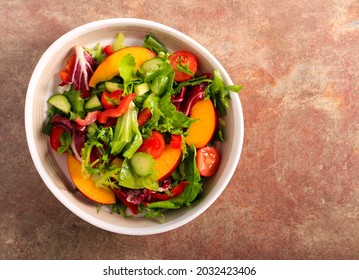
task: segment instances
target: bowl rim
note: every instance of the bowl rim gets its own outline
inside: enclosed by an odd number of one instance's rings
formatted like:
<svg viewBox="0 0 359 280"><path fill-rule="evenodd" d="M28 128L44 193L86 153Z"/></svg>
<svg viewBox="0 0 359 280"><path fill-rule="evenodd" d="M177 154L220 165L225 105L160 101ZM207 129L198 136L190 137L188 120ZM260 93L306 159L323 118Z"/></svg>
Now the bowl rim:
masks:
<svg viewBox="0 0 359 280"><path fill-rule="evenodd" d="M178 30L163 24L151 20L135 18L109 18L86 23L75 28L62 35L50 45L42 55L33 71L28 85L25 102L25 130L27 142L31 157L40 176L46 185L57 199L76 215L82 219L95 226L108 231L121 234L136 235L146 235L162 233L178 228L188 223L199 216L215 202L227 186L232 177L238 165L243 146L244 136L244 120L242 106L238 94L231 93L231 100L230 104L235 107L237 111L235 115L237 124L239 127L239 133L236 139L236 147L231 155L234 164L232 164L227 172L230 175L221 183L222 187L217 189L213 196L209 199L195 211L189 211L184 215L182 215L180 221L175 220L152 227L146 228L146 232L140 231L136 228L127 228L120 226L114 226L99 219L94 221L93 217L83 210L78 208L65 198L60 189L52 182L47 173L43 163L41 161L36 149L31 149L35 146L34 128L31 116L32 106L32 100L35 95L35 90L39 74L43 71L47 61L52 56L67 42L76 39L79 34L92 32L106 28L120 26L126 24L133 26L145 28L162 32L170 32L172 37L176 37L187 44L193 45L206 57L211 59L215 64L226 84L233 84L232 80L220 62L204 47L192 38Z"/></svg>

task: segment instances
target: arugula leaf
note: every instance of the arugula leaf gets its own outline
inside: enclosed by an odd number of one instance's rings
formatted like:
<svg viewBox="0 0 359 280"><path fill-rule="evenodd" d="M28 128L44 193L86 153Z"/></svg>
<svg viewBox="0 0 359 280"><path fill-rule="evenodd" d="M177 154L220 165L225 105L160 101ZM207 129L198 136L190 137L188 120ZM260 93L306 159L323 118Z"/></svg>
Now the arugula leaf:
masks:
<svg viewBox="0 0 359 280"><path fill-rule="evenodd" d="M72 85L70 89L70 90L63 93L67 98L69 101L71 105L70 119L74 121L77 117L78 116L83 119L85 116L84 100L81 96L81 91L76 91Z"/></svg>
<svg viewBox="0 0 359 280"><path fill-rule="evenodd" d="M61 136L60 139L60 146L57 150L57 153L60 155L67 151L70 151L70 147L72 139L72 137L70 133L66 131L64 131Z"/></svg>
<svg viewBox="0 0 359 280"><path fill-rule="evenodd" d="M174 90L174 94L175 94L179 93L182 88L186 86L192 86L207 82L207 83L211 83L212 81L212 79L208 79L206 76L202 76L202 77L193 78L187 81L182 82L178 84Z"/></svg>
<svg viewBox="0 0 359 280"><path fill-rule="evenodd" d="M145 38L143 46L151 50L157 54L158 55L162 53L164 54L168 52L167 51L165 47L156 39L151 35L147 35Z"/></svg>
<svg viewBox="0 0 359 280"><path fill-rule="evenodd" d="M177 63L176 69L181 72L182 72L191 76L194 76L195 73L189 68L189 63L183 64L182 62L178 64Z"/></svg>
<svg viewBox="0 0 359 280"><path fill-rule="evenodd" d="M196 149L193 145L187 149L188 153L188 155L185 160L185 178L188 182L189 183L185 189L184 194L184 199L186 204L189 205L192 201L196 199L197 195L202 191L202 180L197 167L196 160Z"/></svg>

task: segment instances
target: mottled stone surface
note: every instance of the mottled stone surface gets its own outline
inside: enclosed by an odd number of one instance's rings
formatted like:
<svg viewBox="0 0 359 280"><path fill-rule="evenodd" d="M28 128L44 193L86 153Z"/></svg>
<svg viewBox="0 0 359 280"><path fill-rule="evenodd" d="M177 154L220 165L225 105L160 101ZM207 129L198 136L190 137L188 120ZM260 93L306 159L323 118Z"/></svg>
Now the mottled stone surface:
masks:
<svg viewBox="0 0 359 280"><path fill-rule="evenodd" d="M300 1L284 0L222 1L222 6L216 1L46 1L5 1L0 4L1 42L0 65L1 122L0 144L0 189L0 259L359 259L359 22L359 2L355 0L306 0ZM245 140L242 156L234 176L223 194L205 213L189 224L168 233L146 237L119 235L103 231L81 220L64 207L47 189L34 167L27 148L24 129L24 102L27 85L34 67L42 54L53 41L76 26L92 21L112 17L133 17L154 20L178 29L192 37L211 51L225 67L236 84L243 84L246 88L240 93L245 119Z"/></svg>

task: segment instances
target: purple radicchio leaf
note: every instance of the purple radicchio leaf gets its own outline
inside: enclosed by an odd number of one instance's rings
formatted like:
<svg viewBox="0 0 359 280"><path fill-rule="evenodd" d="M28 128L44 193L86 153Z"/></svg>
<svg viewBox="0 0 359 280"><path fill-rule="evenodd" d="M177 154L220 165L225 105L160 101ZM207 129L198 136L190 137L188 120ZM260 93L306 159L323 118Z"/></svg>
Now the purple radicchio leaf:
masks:
<svg viewBox="0 0 359 280"><path fill-rule="evenodd" d="M89 81L97 65L96 62L89 52L88 52L81 46L76 46L75 49L75 54L76 58L75 60L74 67L72 75L72 82L75 90L81 90L79 91L89 90Z"/></svg>
<svg viewBox="0 0 359 280"><path fill-rule="evenodd" d="M180 102L179 109L181 111L186 115L188 116L190 114L193 107L198 101L203 100L204 96L204 92L206 87L206 83L201 83L201 84L190 87L189 91L187 92L186 93L182 101Z"/></svg>
<svg viewBox="0 0 359 280"><path fill-rule="evenodd" d="M82 126L77 124L78 123L71 122L71 120L58 114L57 114L51 119L50 123L55 126L59 126L64 128L64 129L72 135L72 141L71 145L72 151L76 157L77 159L81 153L82 148L84 147L86 132L86 126Z"/></svg>
<svg viewBox="0 0 359 280"><path fill-rule="evenodd" d="M129 202L136 205L143 203L149 203L154 202L154 192L148 189L131 189L123 187L120 188L121 193L126 199Z"/></svg>

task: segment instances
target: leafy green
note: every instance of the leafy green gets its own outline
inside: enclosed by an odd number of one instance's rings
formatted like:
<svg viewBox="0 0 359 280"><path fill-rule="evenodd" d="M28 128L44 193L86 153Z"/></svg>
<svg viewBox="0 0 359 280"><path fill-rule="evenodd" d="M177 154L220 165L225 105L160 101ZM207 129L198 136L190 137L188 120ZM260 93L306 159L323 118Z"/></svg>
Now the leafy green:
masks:
<svg viewBox="0 0 359 280"><path fill-rule="evenodd" d="M172 209L177 209L181 207L185 201L182 194L179 196L175 197L168 200L162 201L158 201L150 203L147 207L151 209L157 208Z"/></svg>
<svg viewBox="0 0 359 280"><path fill-rule="evenodd" d="M233 91L238 93L241 90L242 86L237 86L233 85L229 86L225 86L224 83L223 79L220 74L218 70L214 70L214 75L213 82L210 84L208 88L208 92L210 96L213 101L219 115L219 116L223 116L226 115L227 110L229 107L229 103L230 97L229 90Z"/></svg>
<svg viewBox="0 0 359 280"><path fill-rule="evenodd" d="M141 79L136 75L135 66L136 68L136 63L135 59L132 55L128 54L122 58L119 63L118 68L120 75L123 79L124 87L124 94L133 93L134 91L134 84L137 83L141 82Z"/></svg>
<svg viewBox="0 0 359 280"><path fill-rule="evenodd" d="M182 72L191 76L194 76L195 73L190 69L189 64L190 63L183 64L182 62L178 64L177 65L176 67L178 71Z"/></svg>
<svg viewBox="0 0 359 280"><path fill-rule="evenodd" d="M117 179L120 185L128 188L135 189L141 189L146 188L155 191L157 191L159 187L157 179L157 174L158 173L154 172L149 175L145 177L138 176L133 170L131 166L130 161L129 159L125 158L122 165L121 170L117 177Z"/></svg>
<svg viewBox="0 0 359 280"><path fill-rule="evenodd" d="M147 35L145 38L143 46L151 50L157 54L158 55L167 53L167 51L165 47L155 38L151 35Z"/></svg>
<svg viewBox="0 0 359 280"><path fill-rule="evenodd" d="M117 178L121 168L116 165L112 165L105 169L104 169L99 173L92 176L93 181L94 180L97 187L113 188L117 188L118 187Z"/></svg>
<svg viewBox="0 0 359 280"><path fill-rule="evenodd" d="M179 93L182 88L186 86L192 86L207 82L207 83L211 83L212 81L212 79L209 79L205 76L201 76L203 77L198 77L190 79L190 80L179 83L174 89L174 94L175 94Z"/></svg>
<svg viewBox="0 0 359 280"><path fill-rule="evenodd" d="M61 111L54 106L52 106L48 109L47 113L47 117L43 125L42 129L42 133L47 134L45 135L50 135L51 128L53 127L51 123L50 122L53 117L57 114L61 114Z"/></svg>
<svg viewBox="0 0 359 280"><path fill-rule="evenodd" d="M115 213L119 214L125 218L129 218L130 217L126 214L126 210L127 208L124 204L120 203L118 203L114 204L108 205L111 214Z"/></svg>
<svg viewBox="0 0 359 280"><path fill-rule="evenodd" d="M85 145L82 151L82 167L81 171L84 178L88 178L92 175L95 174L99 175L105 171L109 162L109 151L106 147L112 139L113 132L111 127L103 128L105 127L99 127L94 123L87 127L87 135L88 139L85 143ZM98 149L101 156L95 162L91 162L91 154L94 148Z"/></svg>
<svg viewBox="0 0 359 280"><path fill-rule="evenodd" d="M84 100L81 96L81 91L75 91L73 86L71 86L70 90L63 93L67 98L69 101L71 105L70 119L74 121L77 117L78 116L83 119L85 116Z"/></svg>
<svg viewBox="0 0 359 280"><path fill-rule="evenodd" d="M153 209L161 208L168 209L177 209L184 205L189 206L196 199L198 195L202 190L202 183L203 183L196 164L196 147L192 146L188 148L188 154L184 161L184 165L185 179L187 180L188 184L183 193L175 197L168 200L149 203L147 207Z"/></svg>
<svg viewBox="0 0 359 280"><path fill-rule="evenodd" d="M151 208L145 207L145 206L140 204L139 206L138 204L138 209L142 216L146 218L150 218L154 219L156 218L160 218L160 222L163 223L165 222L165 218L164 213L168 210L164 208Z"/></svg>
<svg viewBox="0 0 359 280"><path fill-rule="evenodd" d="M85 146L82 150L82 165L81 172L82 176L86 179L89 179L93 173L97 173L96 172L96 170L92 168L93 164L91 162L91 154L92 150L94 147L101 148L103 147L103 144L99 142L96 138L92 137L94 138L90 138L85 142Z"/></svg>
<svg viewBox="0 0 359 280"><path fill-rule="evenodd" d="M84 47L84 49L90 53L90 54L94 59L98 65L106 58L106 54L103 51L102 47L100 43L97 43L95 47L93 49Z"/></svg>
<svg viewBox="0 0 359 280"><path fill-rule="evenodd" d="M188 128L193 121L181 112L177 110L173 103L171 101L171 97L174 93L173 89L174 77L174 71L168 62L164 60L162 62L156 57L156 67L148 71L140 71L140 74L143 78L145 82L149 83L151 90L149 94L146 94L146 99L140 101L143 105L144 108L150 109L152 116L141 128L141 134L145 137L149 136L152 130L156 129L161 132L166 132L181 135L186 128Z"/></svg>
<svg viewBox="0 0 359 280"><path fill-rule="evenodd" d="M117 119L113 138L110 144L111 150L111 154L117 155L121 153L125 158L131 158L132 156L141 145L143 141L142 142L142 137L138 127L137 118L138 110L134 103L131 101L128 111Z"/></svg>
<svg viewBox="0 0 359 280"><path fill-rule="evenodd" d="M193 145L187 149L188 153L188 156L186 157L185 164L185 178L188 182L189 183L187 187L185 188L184 193L184 199L186 204L189 205L193 201L194 201L197 196L202 190L202 180L197 167L196 160L196 149Z"/></svg>
<svg viewBox="0 0 359 280"><path fill-rule="evenodd" d="M61 136L60 139L60 147L58 147L57 152L57 153L61 155L62 154L67 151L70 151L70 147L72 139L72 137L70 133L66 131L64 131Z"/></svg>

